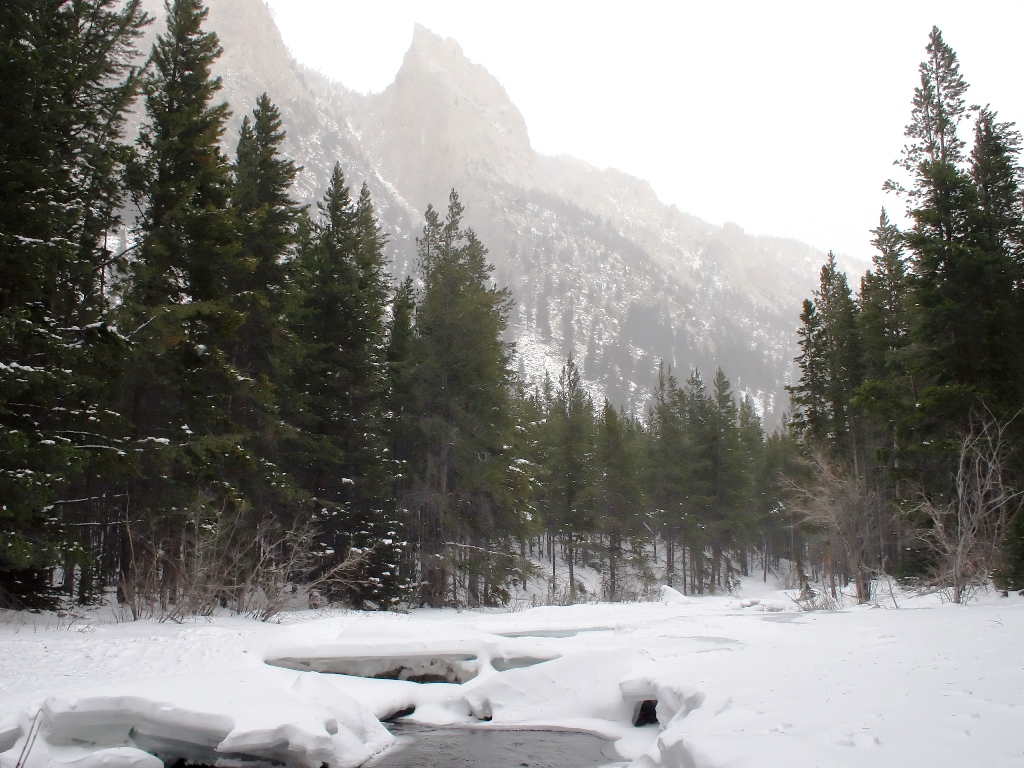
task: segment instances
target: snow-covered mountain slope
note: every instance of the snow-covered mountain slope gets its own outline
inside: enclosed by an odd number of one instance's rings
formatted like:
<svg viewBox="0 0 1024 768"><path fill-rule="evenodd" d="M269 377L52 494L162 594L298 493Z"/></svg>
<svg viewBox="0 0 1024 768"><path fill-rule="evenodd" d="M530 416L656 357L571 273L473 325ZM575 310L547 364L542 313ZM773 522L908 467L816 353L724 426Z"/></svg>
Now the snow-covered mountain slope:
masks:
<svg viewBox="0 0 1024 768"><path fill-rule="evenodd" d="M812 292L825 254L793 240L748 236L738 225L713 226L661 202L647 183L614 170L602 170L570 157L543 157L533 150L523 117L496 78L466 58L458 44L419 26L394 82L380 94L361 95L300 65L287 50L265 4L259 0L210 0L209 27L219 32L225 51L218 68L236 124L264 90L281 109L289 136L286 149L304 168L297 193L311 204L322 194L333 162L340 161L353 187L368 182L390 240L390 254L397 275L415 269L415 241L427 203L443 209L454 186L467 208L466 219L489 248L497 282L510 286L517 303L508 336L518 342L520 371L535 380L557 372L569 351L575 353L593 390L642 413L660 359L684 379L696 367L708 381L720 365L738 390L754 395L771 427L787 404L784 387L791 375L799 303ZM151 14L161 14L157 0L149 0Z"/></svg>

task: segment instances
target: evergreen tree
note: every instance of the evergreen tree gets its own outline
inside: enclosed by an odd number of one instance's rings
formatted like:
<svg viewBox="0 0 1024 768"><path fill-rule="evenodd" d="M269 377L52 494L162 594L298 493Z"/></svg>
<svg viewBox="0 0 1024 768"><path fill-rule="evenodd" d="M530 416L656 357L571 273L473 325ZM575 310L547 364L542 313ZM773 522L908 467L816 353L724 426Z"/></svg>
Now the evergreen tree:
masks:
<svg viewBox="0 0 1024 768"><path fill-rule="evenodd" d="M852 442L851 402L854 390L862 379L859 345L856 335L857 310L845 275L838 268L832 253L822 268L819 287L812 301L805 301L799 334L800 354L797 359L801 372L800 383L789 388L795 412L794 422L803 437L836 450L849 450Z"/></svg>
<svg viewBox="0 0 1024 768"><path fill-rule="evenodd" d="M230 112L227 103L210 105L221 86L221 80L211 75L212 64L223 52L215 33L202 31L208 12L199 0L167 0L167 32L159 36L151 54L150 71L144 84L148 122L142 131L139 142L143 157L135 176L142 211L140 256L132 265L131 298L143 308L173 303L217 301L223 298L242 275L245 265L239 257L238 227L229 204L232 189L231 166L219 147ZM233 335L237 314L231 313L222 320L226 326L213 331L223 337Z"/></svg>
<svg viewBox="0 0 1024 768"><path fill-rule="evenodd" d="M479 578L489 565L486 555L490 544L523 524L507 486L511 458L508 454L512 432L510 348L502 339L510 303L508 291L491 286L492 266L486 262L486 250L473 231L462 227L463 206L453 190L445 221L430 207L419 243L420 270L423 287L416 309L417 350L414 377L418 384L418 413L425 449L409 505L415 517L419 551L423 602L440 606L445 600L452 567L460 566L470 593L479 589ZM493 580L502 581L501 574L491 570Z"/></svg>
<svg viewBox="0 0 1024 768"><path fill-rule="evenodd" d="M748 465L739 430L739 415L731 385L720 367L716 372L711 394L709 441L706 448L710 466L709 489L712 499L706 523L712 550L712 567L713 585L732 590L732 569L727 552L741 541L745 544L742 530L750 503L752 472L753 468Z"/></svg>
<svg viewBox="0 0 1024 768"><path fill-rule="evenodd" d="M691 589L700 594L704 594L710 574L706 557L706 549L712 545L712 525L715 515L714 457L712 450L715 438L715 417L713 404L699 371L694 370L685 383L680 395L682 411L685 415L686 438L689 445L686 467L686 509L684 517L688 524L685 536L689 544Z"/></svg>
<svg viewBox="0 0 1024 768"><path fill-rule="evenodd" d="M915 88L911 121L906 128L905 135L910 141L906 146L900 163L915 179L916 185L909 193L914 197L928 197L933 190L929 188L938 165L955 166L962 158L965 144L958 134L958 126L966 115L966 103L964 99L968 86L960 74L956 54L945 42L937 26L933 26L926 49L926 59L919 65L920 85ZM894 182L887 182L888 186L895 187Z"/></svg>
<svg viewBox="0 0 1024 768"><path fill-rule="evenodd" d="M859 315L860 343L863 355L865 379L884 382L895 376L902 377L907 362L901 358L909 341L909 317L908 296L911 285L901 233L891 222L883 208L872 242L876 250L873 260L873 268L862 277L859 299Z"/></svg>
<svg viewBox="0 0 1024 768"><path fill-rule="evenodd" d="M549 458L546 475L547 519L550 532L563 539L569 578L568 588L570 599L574 599L576 594L575 570L578 546L585 541L594 526L592 511L582 502L595 481L594 444L595 417L592 399L584 387L580 370L570 354L560 373L558 384L548 410L547 450Z"/></svg>
<svg viewBox="0 0 1024 768"><path fill-rule="evenodd" d="M904 160L915 181L908 195L913 226L903 237L912 255L913 272L911 337L916 351L909 365L919 381L915 424L921 443L932 446L928 453L944 452L952 435L965 430L971 410L984 406L1002 419L1016 411L1020 400L1020 335L1015 287L1019 282L1018 254L1022 219L1019 186L1019 136L1011 124L1001 123L990 108L977 111L973 152L966 159L956 125L966 116L963 96L967 88L954 52L933 28L915 97Z"/></svg>
<svg viewBox="0 0 1024 768"><path fill-rule="evenodd" d="M231 362L245 318L236 293L252 264L241 257L240 226L230 200L235 187L231 165L219 147L229 112L226 104L210 105L221 85L210 70L221 49L216 36L201 29L208 12L198 0L177 0L167 8L167 29L155 42L144 87L148 120L139 137L141 159L132 182L141 212L137 255L130 268L122 316L134 349L130 381L124 398L133 423L139 472L127 490L138 523L132 535L146 541L145 553L125 544L123 587L132 590L149 568L159 572L161 604L169 605L184 587L186 540L204 526L216 529L228 518L254 527L294 513L297 500L291 481L255 451L250 426L232 418L232 402L261 402L259 383L240 373Z"/></svg>
<svg viewBox="0 0 1024 768"><path fill-rule="evenodd" d="M858 330L865 380L858 386L853 403L858 412L861 451L855 462L877 497L878 565L880 569L900 569L906 548L900 543L902 522L896 503L898 497L897 486L908 474L914 442L915 407L918 382L910 363L915 352L910 334L912 276L908 269L902 234L889 220L883 208L873 242L876 249L872 268L862 277L859 299Z"/></svg>
<svg viewBox="0 0 1024 768"><path fill-rule="evenodd" d="M231 292L236 296L236 308L246 315L233 350L233 364L248 375L267 385L280 381L284 339L280 318L284 310L287 281L287 262L299 240L302 209L289 195L299 169L293 162L279 154L286 135L282 128L279 111L265 93L258 98L251 121L248 115L243 118L237 147L232 205L239 226L242 269Z"/></svg>
<svg viewBox="0 0 1024 768"><path fill-rule="evenodd" d="M883 208L873 242L876 249L872 268L862 277L858 303L858 340L861 348L864 379L855 391L854 406L860 409L865 448L875 446L877 455L864 457L872 461L877 459L895 473L899 453L910 445L918 383L909 364L914 353L910 332L912 276L908 269L902 234L889 220Z"/></svg>
<svg viewBox="0 0 1024 768"><path fill-rule="evenodd" d="M609 600L616 601L622 598L621 572L624 556L623 545L641 535L642 513L644 502L638 478L638 442L629 421L605 400L597 426L595 459L598 470L598 477L589 493L591 505L597 515L599 529L606 538L607 587L606 592Z"/></svg>
<svg viewBox="0 0 1024 768"><path fill-rule="evenodd" d="M105 479L117 471L124 428L109 399L120 342L108 321L107 279L113 255L105 237L117 224L116 212L123 200L123 169L129 154L122 141L126 114L138 91L135 43L147 21L138 1L82 0L70 4L15 0L0 7L0 269L0 503L0 603L35 604L48 601L50 568L64 565L66 587L80 565L80 598L92 598L93 550L109 546L108 536L116 533L120 507Z"/></svg>
<svg viewBox="0 0 1024 768"><path fill-rule="evenodd" d="M298 257L292 331L302 348L295 366L292 385L298 395L293 418L303 437L294 444L290 464L301 485L315 496L325 551L329 554L324 567L337 565L354 552L362 555L360 568L339 593L329 596L359 607L391 607L403 595L404 583L399 571L402 552L400 526L395 513L391 465L387 458L384 408L386 404L388 379L385 355L385 308L389 294L383 251L384 239L374 215L371 197L364 184L358 200L353 202L339 164L335 166L324 200L318 204L321 220L315 224L312 240Z"/></svg>
<svg viewBox="0 0 1024 768"><path fill-rule="evenodd" d="M413 375L415 360L415 331L413 323L415 315L415 290L412 276L407 276L394 291L387 327L387 340L385 354L387 382L386 412L388 416L386 428L389 453L395 475L394 486L396 499L403 499L412 487L412 477L423 448L416 418L416 389Z"/></svg>
<svg viewBox="0 0 1024 768"><path fill-rule="evenodd" d="M683 532L686 528L687 498L686 473L690 446L687 440L686 415L681 407L682 399L678 383L670 370L666 371L662 363L659 368L654 400L649 417L648 455L642 475L655 526L665 544L666 582L670 587L675 585L677 553L685 554ZM685 574L682 585L685 592L686 584Z"/></svg>
<svg viewBox="0 0 1024 768"><path fill-rule="evenodd" d="M795 360L800 371L799 383L787 387L793 410L793 427L796 433L820 442L825 439L829 423L826 396L827 373L823 358L822 320L815 304L811 299L804 299L798 331L798 347L800 352Z"/></svg>
<svg viewBox="0 0 1024 768"><path fill-rule="evenodd" d="M741 475L742 492L740 496L736 526L736 538L733 544L739 555L741 575L749 576L748 549L758 544L767 522L767 518L773 508L770 502L771 491L769 484L773 479L765 476L765 435L760 417L750 396L743 396L739 402L737 430L740 456L738 464Z"/></svg>

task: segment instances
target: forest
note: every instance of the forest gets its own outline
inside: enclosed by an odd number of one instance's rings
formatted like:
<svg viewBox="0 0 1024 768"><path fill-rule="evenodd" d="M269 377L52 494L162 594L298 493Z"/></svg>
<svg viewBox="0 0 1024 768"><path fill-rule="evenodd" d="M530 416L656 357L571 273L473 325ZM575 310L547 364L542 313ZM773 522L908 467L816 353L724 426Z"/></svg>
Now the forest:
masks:
<svg viewBox="0 0 1024 768"><path fill-rule="evenodd" d="M687 595L731 591L740 576L785 572L809 604L828 607L848 583L865 602L880 575L944 591L957 603L993 582L1003 590L1024 588L1024 457L1024 218L1019 133L990 107L970 106L955 52L932 29L898 164L903 180L886 182L910 222L901 229L883 211L874 233L875 260L855 292L830 255L814 295L793 311L800 346L789 417L768 435L752 399L735 392L725 372L652 370L648 412L628 413L588 391L572 355L538 386L521 379L506 331L512 296L494 282L488 254L457 194L425 212L415 273L393 278L370 192L336 167L315 211L297 204L291 189L299 169L281 151L288 126L265 93L232 137L212 66L222 51L200 0L174 0L148 58L137 47L149 20L136 0L78 0L61 4L9 0L0 12L0 429L0 607L33 609L116 598L134 618L208 615L220 608L266 620L302 590L313 607L335 603L361 609L503 605L529 580L546 579L548 603L641 599L662 580ZM575 577L578 567L601 573L600 594ZM137 104L145 117L137 137L127 130Z"/></svg>

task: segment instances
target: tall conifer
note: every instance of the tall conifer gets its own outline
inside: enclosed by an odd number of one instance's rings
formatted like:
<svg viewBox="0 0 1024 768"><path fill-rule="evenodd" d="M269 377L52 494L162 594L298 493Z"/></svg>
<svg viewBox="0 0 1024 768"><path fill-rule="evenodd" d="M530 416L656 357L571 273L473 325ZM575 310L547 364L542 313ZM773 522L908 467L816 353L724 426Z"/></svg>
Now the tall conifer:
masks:
<svg viewBox="0 0 1024 768"><path fill-rule="evenodd" d="M403 537L396 516L392 484L394 468L387 455L386 408L389 378L385 350L385 309L389 296L383 251L384 238L377 223L368 189L364 184L358 200L353 200L339 164L335 166L310 242L300 254L296 267L296 295L293 300L291 328L300 350L291 382L297 394L292 417L301 430L289 461L302 486L314 495L328 565L337 564L353 553L362 555L362 563L341 592L330 596L359 607L391 607L402 595L403 581L399 571Z"/></svg>
<svg viewBox="0 0 1024 768"><path fill-rule="evenodd" d="M253 264L241 257L240 225L230 199L235 186L230 162L219 147L229 112L226 104L212 104L221 84L210 71L221 50L216 34L202 30L208 12L199 0L177 0L167 5L167 29L155 42L145 84L147 121L139 140L141 159L133 182L141 211L138 252L129 272L122 318L135 349L126 401L133 422L139 466L138 475L128 489L136 519L135 534L148 539L153 556L160 551L161 600L167 605L181 588L189 527L217 529L228 519L257 525L286 514L292 497L290 480L254 449L250 426L232 413L232 403L259 401L258 382L240 373L232 361L246 317L236 297ZM135 584L140 569L151 567L125 548L125 585Z"/></svg>
<svg viewBox="0 0 1024 768"><path fill-rule="evenodd" d="M88 0L66 3L13 0L0 8L0 251L0 603L30 604L48 600L50 568L62 564L67 587L80 566L80 597L91 600L94 554L115 538L122 509L108 482L119 467L124 429L109 397L117 373L120 342L108 319L108 280L115 254L107 236L118 222L116 213L123 200L123 169L130 155L122 140L126 114L138 90L135 42L147 21L138 1Z"/></svg>
<svg viewBox="0 0 1024 768"><path fill-rule="evenodd" d="M523 522L508 488L512 424L510 347L503 339L511 299L507 290L492 285L492 267L486 260L486 250L473 231L462 226L463 206L453 189L444 221L431 207L419 243L422 292L416 307L417 346L415 376L419 386L418 413L425 446L414 491L410 496L420 550L422 601L436 606L444 603L453 566L463 566L471 590L488 562L475 557L486 553L488 544L518 529ZM508 577L491 570L493 580L499 582Z"/></svg>

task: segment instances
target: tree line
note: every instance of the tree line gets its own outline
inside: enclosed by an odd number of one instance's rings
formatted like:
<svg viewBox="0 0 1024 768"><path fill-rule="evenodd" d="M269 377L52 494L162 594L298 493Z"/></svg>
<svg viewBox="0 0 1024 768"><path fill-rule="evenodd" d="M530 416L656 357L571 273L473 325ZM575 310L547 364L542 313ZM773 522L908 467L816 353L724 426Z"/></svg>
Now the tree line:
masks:
<svg viewBox="0 0 1024 768"><path fill-rule="evenodd" d="M787 573L810 594L812 580L828 579L833 598L848 583L866 601L878 575L914 578L963 599L992 576L1006 589L1024 587L1024 516L1019 514L1024 260L1019 133L989 108L968 108L955 54L933 29L900 164L908 181L888 184L906 203L910 225L902 230L881 213L873 265L855 295L830 254L813 297L803 303L791 419L767 436L752 399L737 394L721 369L710 379L659 368L647 414L627 414L588 389L571 354L556 375L533 387L513 373L514 345L505 341L511 295L501 286L454 190L444 210L426 209L415 274L392 279L370 191L352 188L338 165L313 211L291 197L298 167L281 152L286 133L278 109L264 93L234 138L225 135L229 112L211 68L222 51L200 0L168 1L166 26L145 60L136 45L149 20L136 0L78 0L56 6L36 0L13 0L0 9L0 185L0 604L19 608L101 600L112 589L133 616L181 617L225 608L267 619L302 590L312 606L335 602L361 608L500 605L529 583L545 583L548 602L636 598L661 581L693 594L733 590L741 575ZM127 115L140 98L146 114L137 138L126 138ZM957 128L974 128L970 153Z"/></svg>
<svg viewBox="0 0 1024 768"><path fill-rule="evenodd" d="M709 390L696 372L681 387L668 370L660 374L656 405L644 421L592 400L571 357L557 380L531 389L512 372L513 346L504 340L511 297L492 280L492 268L454 190L444 211L427 208L415 275L392 281L369 188L353 189L338 166L313 212L290 196L299 168L281 153L285 132L279 111L264 93L234 139L225 135L230 108L216 98L221 85L211 70L222 49L199 0L168 1L166 24L145 60L136 46L149 20L137 1L83 0L60 4L15 0L1 8L0 175L0 603L15 607L47 606L58 600L97 601L111 588L136 617L206 614L220 606L267 618L301 585L314 602L384 609L402 605L482 605L506 602L515 584L537 576L537 559L552 561L551 599L583 599L578 563L601 570L605 598L635 595L634 573L649 574L660 543L669 574L686 590L728 589L758 546L767 551L767 444L751 401L737 398L720 370ZM126 139L127 115L140 98L145 120L135 140Z"/></svg>
<svg viewBox="0 0 1024 768"><path fill-rule="evenodd" d="M989 106L967 106L967 89L955 52L933 27L914 96L905 149L897 162L906 179L884 185L905 203L908 225L900 229L883 210L873 235L876 254L855 295L830 253L813 297L804 302L799 333L799 382L791 388L794 432L807 456L802 475L793 482L791 503L814 531L814 555L839 582L854 581L859 599L869 600L872 576L883 573L920 579L924 584L946 589L957 603L994 577L1003 589L1024 587L1024 515L1020 515L1024 392L1024 230L1019 131ZM969 127L971 145L961 134Z"/></svg>

